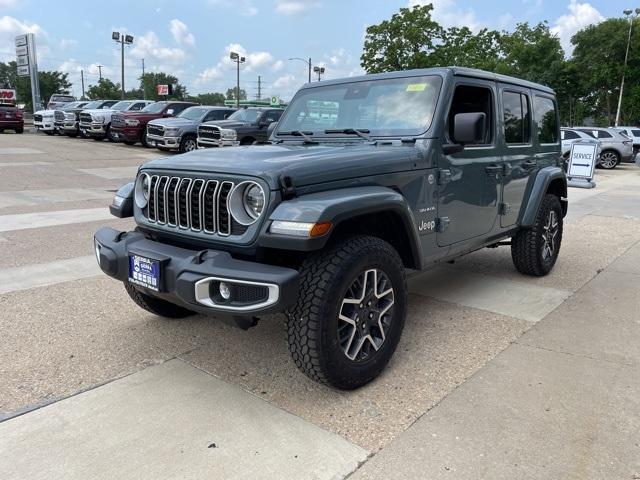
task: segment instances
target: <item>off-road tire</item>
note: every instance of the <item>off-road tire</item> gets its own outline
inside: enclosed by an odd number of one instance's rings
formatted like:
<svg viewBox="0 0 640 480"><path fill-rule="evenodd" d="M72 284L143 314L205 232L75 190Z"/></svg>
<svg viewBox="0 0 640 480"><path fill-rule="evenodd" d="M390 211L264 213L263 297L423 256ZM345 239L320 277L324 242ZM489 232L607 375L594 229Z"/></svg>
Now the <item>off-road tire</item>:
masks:
<svg viewBox="0 0 640 480"><path fill-rule="evenodd" d="M130 297L138 306L147 311L156 315L168 318L180 319L189 316L194 315L194 312L161 299L150 296L136 289L134 285L129 282L124 282L125 289Z"/></svg>
<svg viewBox="0 0 640 480"><path fill-rule="evenodd" d="M379 375L392 357L402 333L406 315L407 293L405 268L398 254L392 246L379 238L368 236L357 236L348 238L309 256L304 260L300 273L300 290L297 304L287 312L287 332L290 355L298 368L313 380L340 389L355 389L369 382ZM354 362L348 358L338 340L338 316L347 291L360 273L372 268L379 269L387 276L392 286L394 299L393 312L386 334L386 338L372 357L362 362Z"/></svg>
<svg viewBox="0 0 640 480"><path fill-rule="evenodd" d="M195 137L191 136L186 136L181 139L181 141L179 147L179 153L185 153L189 151L192 151L197 149L197 140ZM190 150L186 149L192 144L193 148L189 149Z"/></svg>
<svg viewBox="0 0 640 480"><path fill-rule="evenodd" d="M615 168L621 162L621 158L619 154L615 151L611 150L606 150L602 152L600 156L601 160L598 166L604 169L611 170ZM615 159L614 163L607 161L604 165L602 162L602 158L604 155L608 160L609 156L612 160Z"/></svg>
<svg viewBox="0 0 640 480"><path fill-rule="evenodd" d="M555 264L560 250L563 231L563 217L562 208L559 198L552 194L546 194L538 210L534 224L531 228L521 229L511 240L511 250L513 263L519 272L531 276L545 276L552 270ZM552 255L545 259L543 253L545 242L544 237L550 216L550 212L554 212L557 220L557 230Z"/></svg>

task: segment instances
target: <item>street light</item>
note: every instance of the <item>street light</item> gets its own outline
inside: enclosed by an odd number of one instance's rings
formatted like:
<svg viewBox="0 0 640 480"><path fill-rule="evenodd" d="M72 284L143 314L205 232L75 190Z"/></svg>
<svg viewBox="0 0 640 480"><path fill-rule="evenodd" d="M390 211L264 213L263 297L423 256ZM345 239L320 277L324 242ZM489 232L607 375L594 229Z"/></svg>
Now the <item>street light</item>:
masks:
<svg viewBox="0 0 640 480"><path fill-rule="evenodd" d="M630 9L626 9L622 12L629 20L629 29L625 55L624 64L621 83L618 102L615 121L615 126L618 127L620 118L621 106L622 99L624 87L625 75L627 64L629 50L632 31L633 21L636 18L640 15L640 8L636 8L634 12ZM635 15L631 16L633 12Z"/></svg>
<svg viewBox="0 0 640 480"><path fill-rule="evenodd" d="M239 80L240 63L245 63L245 57L235 52L230 52L230 59L235 62L236 62L237 66L237 74L236 97L236 107L239 108L240 106L240 78Z"/></svg>
<svg viewBox="0 0 640 480"><path fill-rule="evenodd" d="M121 87L122 91L121 96L123 100L125 96L124 66L124 48L125 44L129 45L133 43L134 37L128 34L123 34L114 31L112 34L112 39L117 43L121 43Z"/></svg>
<svg viewBox="0 0 640 480"><path fill-rule="evenodd" d="M321 79L321 75L325 73L325 67L323 67L315 66L313 69L314 73L317 73L318 77L318 81L322 80Z"/></svg>
<svg viewBox="0 0 640 480"><path fill-rule="evenodd" d="M302 61L306 64L308 65L308 81L310 84L311 80L311 75L312 67L311 58L305 59L298 57L294 57L287 59L290 60L297 60Z"/></svg>

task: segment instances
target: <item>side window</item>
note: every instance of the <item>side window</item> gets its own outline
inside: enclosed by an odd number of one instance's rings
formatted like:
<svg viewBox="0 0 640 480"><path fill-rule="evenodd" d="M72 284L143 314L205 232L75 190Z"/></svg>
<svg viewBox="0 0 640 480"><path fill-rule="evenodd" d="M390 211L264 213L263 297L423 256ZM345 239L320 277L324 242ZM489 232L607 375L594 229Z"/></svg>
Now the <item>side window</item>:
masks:
<svg viewBox="0 0 640 480"><path fill-rule="evenodd" d="M173 109L173 116L177 115L187 108L192 105L177 103L179 104L170 104L168 108Z"/></svg>
<svg viewBox="0 0 640 480"><path fill-rule="evenodd" d="M527 95L516 92L505 91L503 94L503 110L505 141L508 144L525 144L530 142L530 128L529 101Z"/></svg>
<svg viewBox="0 0 640 480"><path fill-rule="evenodd" d="M581 137L576 133L572 131L568 130L564 130L566 131L562 131L563 137L563 139L570 139L568 140L577 139Z"/></svg>
<svg viewBox="0 0 640 480"><path fill-rule="evenodd" d="M209 112L208 112L203 121L210 121L219 120L223 119L223 115L224 111L217 110L213 110Z"/></svg>
<svg viewBox="0 0 640 480"><path fill-rule="evenodd" d="M269 123L273 122L278 121L282 114L282 110L272 110L267 112L265 119L266 122Z"/></svg>
<svg viewBox="0 0 640 480"><path fill-rule="evenodd" d="M603 130L598 130L597 132L596 130L597 138L611 138L613 137L610 133Z"/></svg>
<svg viewBox="0 0 640 480"><path fill-rule="evenodd" d="M136 103L135 103L131 109L131 110L136 111L142 110L146 105L146 103L142 102L138 102Z"/></svg>
<svg viewBox="0 0 640 480"><path fill-rule="evenodd" d="M537 127L538 140L541 144L558 142L558 131L557 114L555 102L551 98L536 96L535 99L535 116L538 128Z"/></svg>
<svg viewBox="0 0 640 480"><path fill-rule="evenodd" d="M492 91L486 87L463 85L458 85L456 88L448 117L449 138L455 143L457 143L454 136L454 119L456 114L463 113L471 113L480 112L485 113L487 130L485 140L481 143L485 145L493 143L494 134L493 130L494 122L494 115Z"/></svg>

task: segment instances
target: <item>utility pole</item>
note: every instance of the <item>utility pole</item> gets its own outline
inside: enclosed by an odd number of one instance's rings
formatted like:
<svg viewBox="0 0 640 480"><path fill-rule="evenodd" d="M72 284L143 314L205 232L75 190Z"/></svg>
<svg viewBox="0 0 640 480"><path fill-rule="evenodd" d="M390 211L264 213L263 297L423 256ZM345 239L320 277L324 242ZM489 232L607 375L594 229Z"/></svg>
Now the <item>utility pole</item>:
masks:
<svg viewBox="0 0 640 480"><path fill-rule="evenodd" d="M97 65L97 67L99 70L99 81L103 80L102 79L102 67L104 66L100 65Z"/></svg>
<svg viewBox="0 0 640 480"><path fill-rule="evenodd" d="M291 57L293 58L289 58L289 60L296 60L303 61L306 65L307 63L308 71L308 82L311 83L312 62L311 58L305 59L298 57Z"/></svg>
<svg viewBox="0 0 640 480"><path fill-rule="evenodd" d="M640 8L635 8L635 16L630 16L633 12L630 8L623 11L624 15L629 19L629 29L625 55L624 62L623 72L620 89L617 108L615 122L615 127L619 126L620 115L622 98L623 94L625 77L625 72L626 70L632 30L633 24L634 19L637 18L640 13Z"/></svg>
<svg viewBox="0 0 640 480"><path fill-rule="evenodd" d="M262 86L261 81L261 77L259 74L258 79L258 87L257 99L259 100L262 98L261 93L261 88Z"/></svg>
<svg viewBox="0 0 640 480"><path fill-rule="evenodd" d="M144 82L145 68L145 60L146 59L142 58L142 80L141 82L143 95L143 99L146 100L146 92L144 86L145 86Z"/></svg>
<svg viewBox="0 0 640 480"><path fill-rule="evenodd" d="M84 76L83 70L81 70L81 76L82 94L82 98L84 101L85 95Z"/></svg>

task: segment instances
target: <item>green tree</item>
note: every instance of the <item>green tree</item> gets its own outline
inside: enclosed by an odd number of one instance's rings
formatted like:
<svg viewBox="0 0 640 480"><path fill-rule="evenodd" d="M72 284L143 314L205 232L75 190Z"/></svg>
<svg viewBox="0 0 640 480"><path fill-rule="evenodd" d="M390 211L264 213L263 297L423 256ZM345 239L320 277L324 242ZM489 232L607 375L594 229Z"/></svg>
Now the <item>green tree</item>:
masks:
<svg viewBox="0 0 640 480"><path fill-rule="evenodd" d="M212 93L197 94L199 95L189 97L189 100L204 105L223 106L226 98L224 94L217 92L210 92Z"/></svg>
<svg viewBox="0 0 640 480"><path fill-rule="evenodd" d="M423 6L415 6L411 8L402 8L388 20L384 21L377 25L367 26L363 50L361 57L361 66L369 73L420 68L436 64L438 60L433 58L433 53L443 36L443 29L431 16L433 9L431 3Z"/></svg>
<svg viewBox="0 0 640 480"><path fill-rule="evenodd" d="M226 99L229 100L236 100L237 96L236 94L237 90L237 87L233 87L226 90ZM240 96L239 97L240 100L246 100L247 98L246 90L241 88L239 92Z"/></svg>
<svg viewBox="0 0 640 480"><path fill-rule="evenodd" d="M185 86L179 83L178 78L170 74L162 72L146 73L140 77L140 90L144 92L146 99L157 100L163 100L165 96L159 96L157 93L157 85L173 85L173 94L171 98L183 99L187 97L187 92Z"/></svg>
<svg viewBox="0 0 640 480"><path fill-rule="evenodd" d="M94 99L116 99L121 98L121 87L119 83L114 83L109 79L105 78L101 78L96 85L91 85L87 90L86 94L89 98Z"/></svg>
<svg viewBox="0 0 640 480"><path fill-rule="evenodd" d="M494 30L482 29L476 35L467 27L451 27L442 32L441 40L435 48L430 60L432 66L449 66L453 65L495 71L500 55L500 33Z"/></svg>

